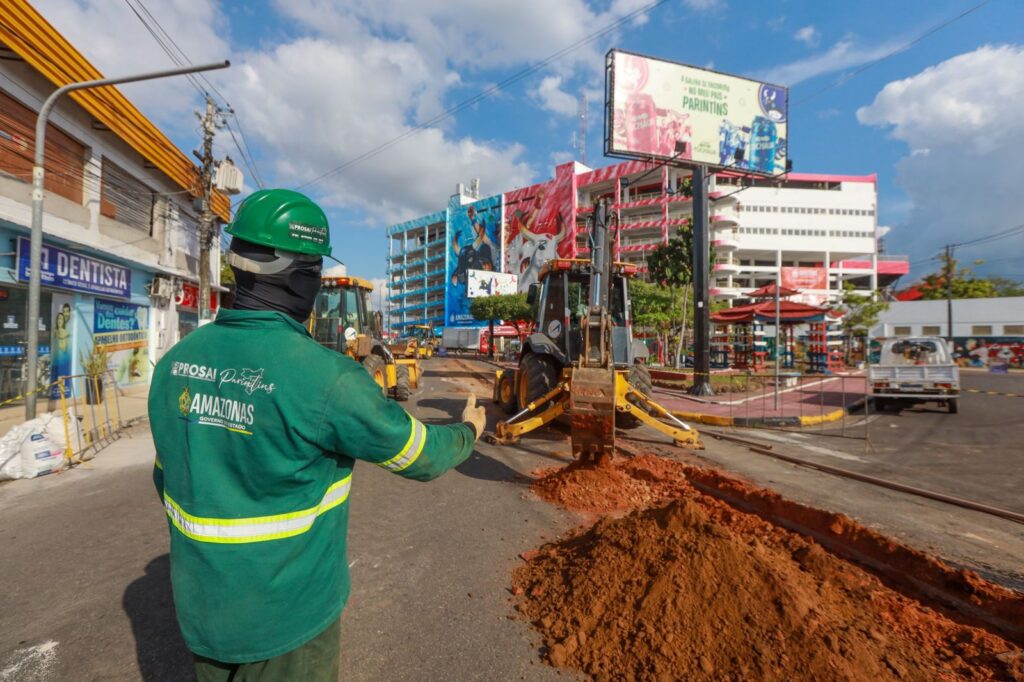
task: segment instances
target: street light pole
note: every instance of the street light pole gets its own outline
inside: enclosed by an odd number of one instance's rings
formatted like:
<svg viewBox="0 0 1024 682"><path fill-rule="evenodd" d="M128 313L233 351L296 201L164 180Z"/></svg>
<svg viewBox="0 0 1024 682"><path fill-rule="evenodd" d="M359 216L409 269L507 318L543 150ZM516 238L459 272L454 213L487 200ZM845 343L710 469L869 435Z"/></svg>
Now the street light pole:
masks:
<svg viewBox="0 0 1024 682"><path fill-rule="evenodd" d="M36 417L36 393L38 389L38 333L41 279L42 225L43 218L45 133L49 115L59 98L69 92L85 89L168 77L225 68L231 65L226 61L113 78L107 78L67 84L54 91L44 102L38 113L35 132L35 148L33 174L32 214L27 322L26 354L28 378L25 397L26 421Z"/></svg>

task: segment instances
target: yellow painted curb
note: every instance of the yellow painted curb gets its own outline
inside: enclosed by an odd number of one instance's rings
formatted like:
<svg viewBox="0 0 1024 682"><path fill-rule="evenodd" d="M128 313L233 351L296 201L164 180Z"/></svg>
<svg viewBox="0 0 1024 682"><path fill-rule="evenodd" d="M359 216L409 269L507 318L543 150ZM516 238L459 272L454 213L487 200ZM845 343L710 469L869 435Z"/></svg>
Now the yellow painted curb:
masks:
<svg viewBox="0 0 1024 682"><path fill-rule="evenodd" d="M800 416L800 426L809 426L841 420L847 412L843 409L838 409L834 411L823 415Z"/></svg>
<svg viewBox="0 0 1024 682"><path fill-rule="evenodd" d="M690 421L712 425L723 426L733 426L733 420L731 417L688 412L671 412L672 415L685 421Z"/></svg>

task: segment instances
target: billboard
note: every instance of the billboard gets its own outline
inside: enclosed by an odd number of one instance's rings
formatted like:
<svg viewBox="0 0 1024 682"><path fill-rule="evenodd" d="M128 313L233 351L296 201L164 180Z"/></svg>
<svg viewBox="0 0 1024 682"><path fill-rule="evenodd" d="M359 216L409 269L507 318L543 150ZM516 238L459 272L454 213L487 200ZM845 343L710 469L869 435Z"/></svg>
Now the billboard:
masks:
<svg viewBox="0 0 1024 682"><path fill-rule="evenodd" d="M524 293L530 285L537 282L541 266L555 256L572 257L575 237L574 223L576 194L574 186L575 173L574 164L568 163L556 168L556 176L554 180L509 192L504 195L504 206L505 272L517 275L519 291Z"/></svg>
<svg viewBox="0 0 1024 682"><path fill-rule="evenodd" d="M518 293L518 279L516 275L494 271L482 270L469 270L467 280L467 294L469 299L495 295L509 295Z"/></svg>
<svg viewBox="0 0 1024 682"><path fill-rule="evenodd" d="M826 270L824 267L791 267L783 266L781 272L781 283L783 287L800 290L808 289L817 290L823 290L828 288Z"/></svg>
<svg viewBox="0 0 1024 682"><path fill-rule="evenodd" d="M105 348L109 354L108 359L108 368L112 370L117 384L122 385L144 382L148 381L149 369L148 347L149 343L149 307L123 302L108 301L96 298L94 306L93 344Z"/></svg>
<svg viewBox="0 0 1024 682"><path fill-rule="evenodd" d="M785 173L787 163L788 91L785 87L612 49L606 57L606 79L607 113L605 140L605 154L644 159L671 158L719 168L729 168L767 175ZM677 143L682 143L682 152L677 155Z"/></svg>
<svg viewBox="0 0 1024 682"><path fill-rule="evenodd" d="M481 326L485 323L474 320L470 312L468 289L469 272L473 270L500 271L501 259L501 218L502 206L500 194L462 206L457 194L451 200L448 209L445 296L445 326Z"/></svg>

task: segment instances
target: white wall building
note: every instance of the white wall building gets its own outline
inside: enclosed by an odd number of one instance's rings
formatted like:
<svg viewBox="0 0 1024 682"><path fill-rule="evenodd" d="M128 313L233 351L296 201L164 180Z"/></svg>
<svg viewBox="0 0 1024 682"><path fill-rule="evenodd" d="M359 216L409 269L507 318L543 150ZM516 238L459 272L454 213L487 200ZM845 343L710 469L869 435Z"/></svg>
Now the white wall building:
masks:
<svg viewBox="0 0 1024 682"><path fill-rule="evenodd" d="M1024 297L1004 297L998 298L960 299L953 300L953 337L1024 337ZM870 331L873 337L911 336L948 336L948 326L947 301L943 300L892 301L888 310L880 315L878 325Z"/></svg>
<svg viewBox="0 0 1024 682"><path fill-rule="evenodd" d="M780 280L782 285L801 290L803 301L814 304L838 301L847 282L862 292L873 291L909 271L907 257L879 255L878 250L880 235L877 220L876 176L847 176L790 173L783 181L758 180L751 184L738 176L726 174L716 176L712 205L712 240L716 250L712 295L721 299L738 299L751 290Z"/></svg>

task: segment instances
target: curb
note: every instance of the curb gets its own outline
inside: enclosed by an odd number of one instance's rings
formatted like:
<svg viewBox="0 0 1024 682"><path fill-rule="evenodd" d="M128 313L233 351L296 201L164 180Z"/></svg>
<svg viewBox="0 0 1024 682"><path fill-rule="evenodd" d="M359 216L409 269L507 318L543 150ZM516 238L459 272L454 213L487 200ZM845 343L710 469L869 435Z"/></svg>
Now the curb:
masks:
<svg viewBox="0 0 1024 682"><path fill-rule="evenodd" d="M841 419L852 410L860 407L865 403L863 398L846 407L837 409L821 415L799 416L736 417L709 414L696 412L670 411L673 416L683 420L717 426L747 427L768 426L812 426L837 421Z"/></svg>

